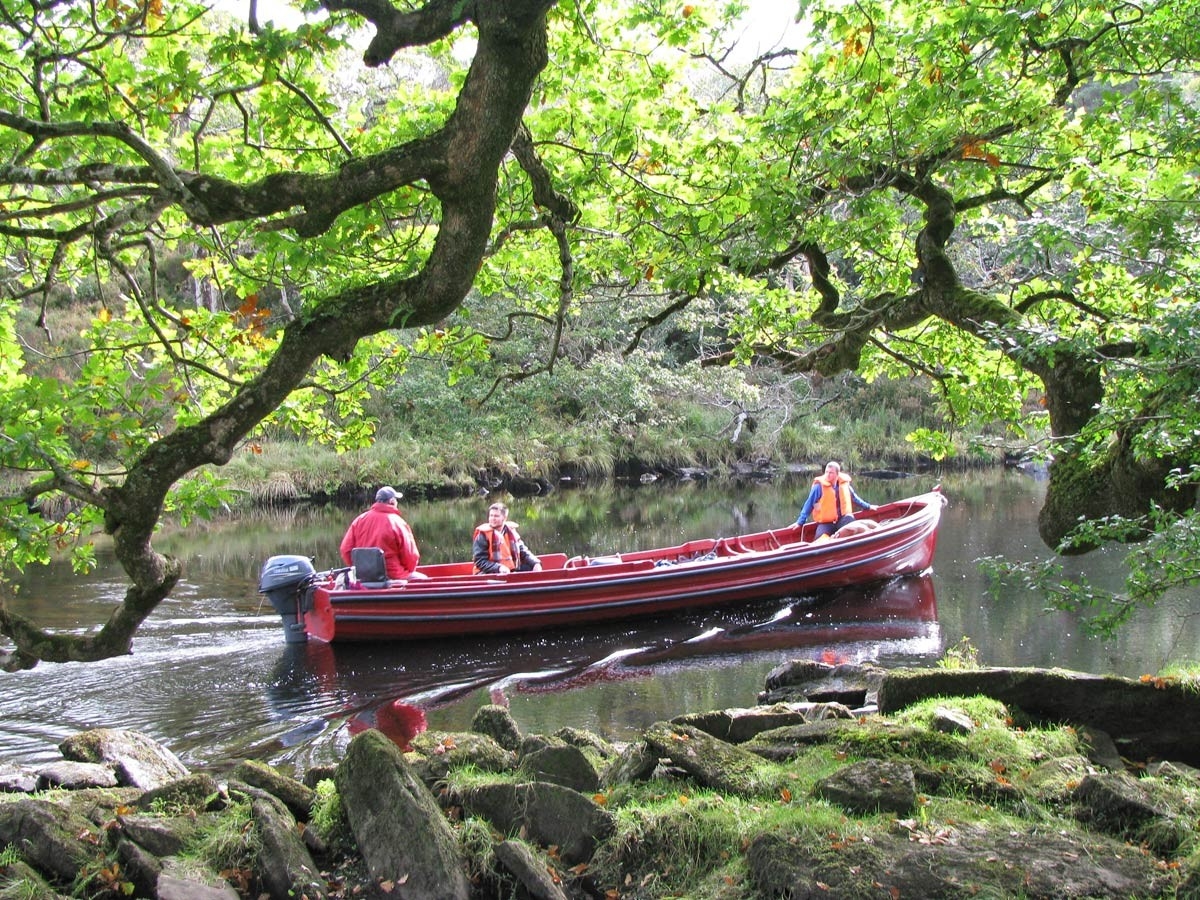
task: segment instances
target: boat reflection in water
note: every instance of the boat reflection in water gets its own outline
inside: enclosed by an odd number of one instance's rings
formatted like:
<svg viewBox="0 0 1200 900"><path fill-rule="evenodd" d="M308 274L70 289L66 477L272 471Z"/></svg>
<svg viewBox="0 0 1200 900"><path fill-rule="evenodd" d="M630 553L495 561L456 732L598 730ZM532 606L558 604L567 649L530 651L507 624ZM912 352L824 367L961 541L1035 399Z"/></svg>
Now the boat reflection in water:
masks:
<svg viewBox="0 0 1200 900"><path fill-rule="evenodd" d="M658 680L700 678L702 672L728 666L745 667L756 685L743 696L728 697L725 706L751 706L768 670L790 659L814 659L832 663L869 661L906 665L938 658L942 649L933 579L927 574L901 577L869 588L847 588L787 602L757 602L706 614L643 619L635 625L566 629L535 636L477 636L441 641L333 645L319 641L283 645L268 691L278 722L293 721L260 755L310 766L339 759L350 738L367 727L377 727L402 746L430 721L430 728L466 728L481 703L544 703L557 694L559 720L578 712L578 721L558 721L556 726L593 727L594 694L618 684L649 685ZM647 709L644 696L652 691L639 690L638 722L613 722L614 730L697 710L673 708ZM665 691L669 701L680 702L672 691Z"/></svg>
<svg viewBox="0 0 1200 900"><path fill-rule="evenodd" d="M797 601L780 609L768 620L710 629L694 637L660 646L635 649L577 669L572 674L553 673L541 678L510 679L511 686L519 691L562 690L599 679L598 669L608 670L608 677L651 677L656 667L693 659L703 659L710 665L712 657L727 657L736 663L739 656L777 651L796 651L785 658L808 657L834 664L875 660L895 654L904 658L940 656L941 644L934 588L931 575L904 576L870 588L849 588Z"/></svg>
<svg viewBox="0 0 1200 900"><path fill-rule="evenodd" d="M577 694L581 722L559 721L557 725L589 726L589 692L617 682L647 682L727 666L756 667L763 672L793 658L809 658L833 663L871 661L904 665L939 657L942 650L933 580L928 573L902 577L866 588L846 588L806 598L743 604L736 608L660 617L631 624L555 630L538 635L472 637L441 641L339 645L316 641L284 645L272 681L271 698L276 715L285 720L313 712L317 693L325 710L317 720L310 716L284 733L276 747L296 747L302 744L344 745L353 734L368 727L379 727L401 746L425 725L425 713L431 714L430 728L445 727L432 720L436 711L448 712L458 727L466 727L477 706L490 702L505 705L523 695ZM638 715L667 718L689 710L665 709ZM753 695L734 698L727 705L750 706L756 699ZM339 755L328 747L316 756Z"/></svg>

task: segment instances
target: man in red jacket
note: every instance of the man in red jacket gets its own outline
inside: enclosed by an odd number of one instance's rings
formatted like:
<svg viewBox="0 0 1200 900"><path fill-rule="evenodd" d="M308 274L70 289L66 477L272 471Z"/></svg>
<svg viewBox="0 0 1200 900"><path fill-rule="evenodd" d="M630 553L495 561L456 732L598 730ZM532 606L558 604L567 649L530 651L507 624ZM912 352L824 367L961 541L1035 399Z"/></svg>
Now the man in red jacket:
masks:
<svg viewBox="0 0 1200 900"><path fill-rule="evenodd" d="M379 488L373 506L355 518L350 525L340 545L341 556L347 565L352 565L352 550L357 547L378 547L383 551L388 579L393 580L407 579L414 576L414 571L421 559L411 528L402 516L398 508L398 501L402 495L389 485Z"/></svg>

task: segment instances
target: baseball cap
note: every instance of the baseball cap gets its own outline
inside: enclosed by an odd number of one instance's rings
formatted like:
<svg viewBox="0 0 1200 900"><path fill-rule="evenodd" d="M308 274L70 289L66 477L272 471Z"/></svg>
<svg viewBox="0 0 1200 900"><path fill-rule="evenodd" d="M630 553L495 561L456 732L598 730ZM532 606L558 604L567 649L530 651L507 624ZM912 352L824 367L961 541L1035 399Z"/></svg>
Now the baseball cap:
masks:
<svg viewBox="0 0 1200 900"><path fill-rule="evenodd" d="M379 489L375 497L375 502L386 503L400 499L403 495L392 487L388 486L384 486Z"/></svg>

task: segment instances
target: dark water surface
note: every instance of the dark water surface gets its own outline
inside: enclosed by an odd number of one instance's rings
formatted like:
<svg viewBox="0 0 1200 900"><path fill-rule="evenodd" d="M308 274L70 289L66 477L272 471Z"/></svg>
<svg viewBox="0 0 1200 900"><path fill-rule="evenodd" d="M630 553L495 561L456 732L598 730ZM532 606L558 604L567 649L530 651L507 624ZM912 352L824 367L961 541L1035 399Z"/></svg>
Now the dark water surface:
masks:
<svg viewBox="0 0 1200 900"><path fill-rule="evenodd" d="M397 698L424 708L431 728L466 729L479 705L506 702L523 732L551 732L564 725L591 729L611 739L626 739L656 720L687 712L753 704L769 670L788 659L876 660L888 666L929 662L967 635L984 664L1058 666L1133 676L1156 671L1169 662L1200 659L1200 592L1191 592L1144 612L1110 644L1087 638L1070 615L1044 612L1039 598L1015 592L992 598L974 560L998 554L1018 561L1048 556L1035 531L1043 485L1015 472L988 471L940 478L948 500L932 573L864 591L743 605L717 611L539 634L385 646L284 645L278 619L256 591L262 561L279 552L313 556L318 569L338 565L337 545L353 511L327 509L266 512L237 523L210 523L160 537L160 548L185 558L185 580L146 622L130 656L95 664L41 664L32 671L0 675L0 760L35 763L59 759L57 745L65 736L90 727L127 727L159 739L191 766L217 765L251 756L297 770L338 759L353 733L374 723L375 710ZM510 500L511 515L534 550L599 555L782 526L793 520L809 485L807 479L746 486L664 485L563 489L543 498ZM55 627L85 629L105 619L124 591L123 575L103 549L96 572L76 578L64 563L27 573L13 607ZM466 558L474 525L485 518L487 499L403 504L427 563ZM856 479L860 494L875 503L923 492L937 483L931 475L899 480ZM1100 584L1120 584L1119 554L1087 556L1070 564Z"/></svg>

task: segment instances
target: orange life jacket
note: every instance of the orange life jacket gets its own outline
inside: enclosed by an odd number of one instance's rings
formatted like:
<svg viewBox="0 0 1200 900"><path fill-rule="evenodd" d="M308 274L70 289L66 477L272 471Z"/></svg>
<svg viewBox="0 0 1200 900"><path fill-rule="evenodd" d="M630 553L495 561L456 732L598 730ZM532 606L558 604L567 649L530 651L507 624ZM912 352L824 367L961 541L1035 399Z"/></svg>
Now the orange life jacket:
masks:
<svg viewBox="0 0 1200 900"><path fill-rule="evenodd" d="M840 473L835 487L824 474L814 480L814 485L820 484L822 488L821 494L812 512L812 521L819 523L834 523L841 516L853 513L852 499L849 484L851 480L848 475ZM837 506L840 498L840 512Z"/></svg>
<svg viewBox="0 0 1200 900"><path fill-rule="evenodd" d="M476 526L475 537L483 534L487 537L489 550L488 555L489 560L507 567L511 571L516 571L520 563L518 546L519 536L511 524L507 522L498 530L486 523ZM479 574L480 570L475 566L474 573Z"/></svg>

